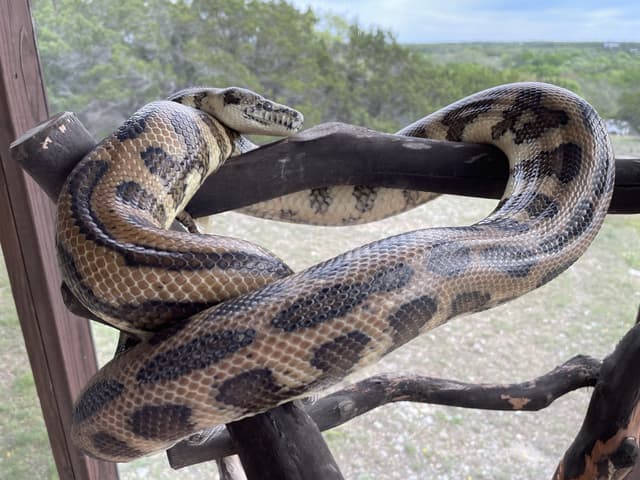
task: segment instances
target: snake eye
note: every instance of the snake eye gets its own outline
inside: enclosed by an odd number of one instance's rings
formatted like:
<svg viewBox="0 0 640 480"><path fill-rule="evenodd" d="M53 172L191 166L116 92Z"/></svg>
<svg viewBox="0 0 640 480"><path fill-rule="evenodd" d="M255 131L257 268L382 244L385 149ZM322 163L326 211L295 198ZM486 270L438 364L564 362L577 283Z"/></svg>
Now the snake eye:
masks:
<svg viewBox="0 0 640 480"><path fill-rule="evenodd" d="M262 103L262 108L266 111L272 111L273 109L273 105L269 102L266 102Z"/></svg>

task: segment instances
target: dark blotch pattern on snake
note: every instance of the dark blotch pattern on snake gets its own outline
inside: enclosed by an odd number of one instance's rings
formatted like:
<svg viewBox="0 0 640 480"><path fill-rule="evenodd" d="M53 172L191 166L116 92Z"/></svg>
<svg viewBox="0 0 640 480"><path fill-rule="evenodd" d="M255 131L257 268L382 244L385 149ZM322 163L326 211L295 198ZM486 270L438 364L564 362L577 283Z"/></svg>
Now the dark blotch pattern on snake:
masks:
<svg viewBox="0 0 640 480"><path fill-rule="evenodd" d="M229 156L238 152L239 133L256 133L267 124L283 136L300 128L301 115L244 90L190 90L174 95L173 101L148 104L94 150L73 170L58 200L57 241L61 269L70 289L89 309L109 323L143 338L123 350L92 379L80 396L73 414L72 436L77 445L91 455L113 461L125 461L166 448L189 433L258 413L343 377L452 317L496 306L540 286L565 270L587 249L604 219L613 187L612 151L603 122L585 101L565 90L542 83L502 85L465 98L399 131L400 135L494 144L509 157L511 177L503 198L494 212L473 226L416 230L368 244L296 274L263 248L236 239L167 231L169 225L204 180ZM379 188L344 186L296 194L304 200L292 206L281 202L265 216L286 212L287 218L314 223L345 223L375 219L418 204L432 197ZM185 305L204 310L194 315Z"/></svg>

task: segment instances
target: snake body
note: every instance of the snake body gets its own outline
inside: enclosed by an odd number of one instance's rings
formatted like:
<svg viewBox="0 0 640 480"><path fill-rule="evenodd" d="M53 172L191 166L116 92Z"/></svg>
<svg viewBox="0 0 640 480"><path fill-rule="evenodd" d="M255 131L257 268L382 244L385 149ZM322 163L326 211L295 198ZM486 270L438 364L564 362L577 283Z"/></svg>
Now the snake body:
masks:
<svg viewBox="0 0 640 480"><path fill-rule="evenodd" d="M90 310L122 329L142 335L142 341L110 361L87 385L74 406L72 435L77 445L90 455L113 461L126 461L165 448L191 433L265 411L281 403L327 385L372 362L410 340L456 316L493 307L547 283L571 265L589 246L604 219L614 184L612 151L603 122L588 103L566 90L546 84L530 83L501 86L472 95L402 129L398 134L459 141L490 143L502 149L510 160L510 178L503 198L490 216L469 227L429 228L393 236L355 249L298 273L292 273L280 260L257 246L239 240L166 231L174 215L182 209L203 178L231 153L239 126L223 125L202 111L207 94L178 97L191 107L168 101L144 107L78 165L65 185L58 203L57 247L65 281Z"/></svg>

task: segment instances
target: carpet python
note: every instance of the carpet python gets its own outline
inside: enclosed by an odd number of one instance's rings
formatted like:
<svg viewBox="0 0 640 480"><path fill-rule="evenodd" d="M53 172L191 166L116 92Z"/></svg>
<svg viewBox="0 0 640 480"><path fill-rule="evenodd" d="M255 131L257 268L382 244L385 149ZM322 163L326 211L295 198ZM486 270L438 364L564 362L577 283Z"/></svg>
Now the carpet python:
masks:
<svg viewBox="0 0 640 480"><path fill-rule="evenodd" d="M603 122L588 103L567 90L538 82L499 86L467 97L400 130L399 135L494 144L510 158L510 177L502 200L491 214L472 226L422 229L372 242L297 273L265 249L239 239L166 230L207 176L242 148L240 133L293 134L302 124L302 114L240 88L187 90L173 96L171 100L147 104L87 155L71 173L59 197L57 215L57 252L64 280L83 305L107 322L138 337L92 378L77 400L72 415L72 439L85 453L120 463L163 449L194 432L253 415L332 383L451 318L496 306L545 284L569 267L587 249L603 222L612 192L614 165L611 146ZM354 223L378 218L428 199L431 195L358 186L321 189L294 194L295 207L277 200L268 216L283 216L297 220Z"/></svg>

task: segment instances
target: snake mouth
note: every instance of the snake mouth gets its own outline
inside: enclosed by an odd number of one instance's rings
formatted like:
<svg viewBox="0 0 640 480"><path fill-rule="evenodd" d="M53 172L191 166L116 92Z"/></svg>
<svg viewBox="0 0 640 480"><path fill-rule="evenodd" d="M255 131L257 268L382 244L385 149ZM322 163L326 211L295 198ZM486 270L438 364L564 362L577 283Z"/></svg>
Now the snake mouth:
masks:
<svg viewBox="0 0 640 480"><path fill-rule="evenodd" d="M285 105L279 104L249 90L237 87L229 87L224 89L204 88L189 88L171 95L169 99L201 110L209 114L228 127L242 134L251 134L281 136L290 136L301 129L304 119L302 113Z"/></svg>
<svg viewBox="0 0 640 480"><path fill-rule="evenodd" d="M268 101L264 101L251 106L246 106L243 110L243 116L248 120L257 123L274 132L274 134L280 134L289 135L296 132L302 127L303 121L303 116L300 112L285 106L274 104Z"/></svg>

